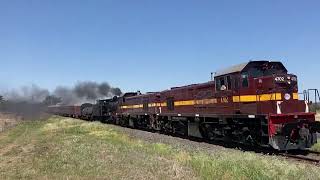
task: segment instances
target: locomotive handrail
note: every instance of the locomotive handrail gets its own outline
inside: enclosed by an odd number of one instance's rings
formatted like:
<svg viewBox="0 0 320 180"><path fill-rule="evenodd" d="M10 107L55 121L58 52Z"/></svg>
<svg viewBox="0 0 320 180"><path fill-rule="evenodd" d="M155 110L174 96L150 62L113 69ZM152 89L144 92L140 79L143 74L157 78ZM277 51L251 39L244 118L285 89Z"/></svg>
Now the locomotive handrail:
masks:
<svg viewBox="0 0 320 180"><path fill-rule="evenodd" d="M299 93L299 94L303 94L303 100L307 102L310 106L312 103L314 108L315 112L316 110L320 104L320 94L318 89L306 89L308 90L304 90L303 93ZM311 95L309 94L312 93ZM312 101L313 100L315 101Z"/></svg>

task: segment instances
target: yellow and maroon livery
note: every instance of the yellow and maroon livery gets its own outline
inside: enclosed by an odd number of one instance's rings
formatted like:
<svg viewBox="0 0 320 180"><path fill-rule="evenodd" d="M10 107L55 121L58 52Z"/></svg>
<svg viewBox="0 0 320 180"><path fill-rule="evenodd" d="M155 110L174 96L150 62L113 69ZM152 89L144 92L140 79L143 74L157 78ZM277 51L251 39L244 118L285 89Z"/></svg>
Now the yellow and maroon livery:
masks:
<svg viewBox="0 0 320 180"><path fill-rule="evenodd" d="M144 94L136 93L128 93L119 98L119 106L116 115L113 119L119 124L126 125L133 127L150 129L210 139L211 140L222 140L231 141L262 146L270 146L278 150L301 149L308 148L317 142L316 132L319 132L319 124L315 122L315 114L310 112L308 103L298 98L298 90L297 75L289 74L287 70L281 62L269 61L251 61L216 72L213 80L209 82L200 84L196 84L180 87L176 87L160 92L156 92Z"/></svg>

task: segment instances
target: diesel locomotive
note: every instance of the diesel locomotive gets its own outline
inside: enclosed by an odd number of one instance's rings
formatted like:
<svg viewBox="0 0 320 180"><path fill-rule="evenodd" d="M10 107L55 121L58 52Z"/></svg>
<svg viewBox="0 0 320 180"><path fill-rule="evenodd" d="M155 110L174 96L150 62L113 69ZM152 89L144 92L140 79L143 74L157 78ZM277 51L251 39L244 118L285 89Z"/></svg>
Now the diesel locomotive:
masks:
<svg viewBox="0 0 320 180"><path fill-rule="evenodd" d="M174 87L168 90L143 94L139 92L131 93L126 93L122 96L100 101L95 105L85 104L79 107L72 108L63 106L57 107L49 107L49 111L55 114L72 116L87 119L97 119L123 126L193 137L230 142L234 142L261 147L271 147L278 150L304 149L312 147L317 141L317 132L320 132L320 124L315 119L315 114L309 111L309 104L303 100L299 100L297 76L289 73L281 62L271 61L251 61L216 72L212 81L179 87Z"/></svg>

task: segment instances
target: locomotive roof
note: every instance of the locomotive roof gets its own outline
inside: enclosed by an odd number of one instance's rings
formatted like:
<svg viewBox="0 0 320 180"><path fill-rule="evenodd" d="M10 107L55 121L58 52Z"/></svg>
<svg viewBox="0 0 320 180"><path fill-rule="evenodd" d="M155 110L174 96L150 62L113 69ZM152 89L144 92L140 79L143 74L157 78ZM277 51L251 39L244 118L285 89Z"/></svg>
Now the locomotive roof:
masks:
<svg viewBox="0 0 320 180"><path fill-rule="evenodd" d="M217 71L215 74L216 77L219 76L227 74L229 74L237 72L241 72L249 63L249 62L245 63L244 63L232 66L228 68Z"/></svg>
<svg viewBox="0 0 320 180"><path fill-rule="evenodd" d="M262 60L258 61L251 61L244 63L232 66L228 68L220 70L215 73L215 77L221 76L223 75L230 74L234 73L241 72L250 64L250 65L253 64L257 64L272 63L276 63L280 65L285 71L287 71L286 69L281 62L275 61L267 61Z"/></svg>

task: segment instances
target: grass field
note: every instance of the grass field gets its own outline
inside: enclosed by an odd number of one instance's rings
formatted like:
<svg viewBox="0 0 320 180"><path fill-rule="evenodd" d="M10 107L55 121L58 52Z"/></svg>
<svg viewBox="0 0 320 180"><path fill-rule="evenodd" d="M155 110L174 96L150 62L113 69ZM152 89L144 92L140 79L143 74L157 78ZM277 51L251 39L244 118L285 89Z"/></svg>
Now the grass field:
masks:
<svg viewBox="0 0 320 180"><path fill-rule="evenodd" d="M252 153L245 153L238 151L218 151L212 154L208 154L201 152L193 152L182 149L173 148L172 146L158 143L154 144L145 142L138 139L131 138L108 125L97 123L89 123L82 121L65 118L53 117L48 120L24 122L14 128L0 134L0 176L5 179L126 179L320 179L320 168L310 165L286 161L278 157L263 156Z"/></svg>

